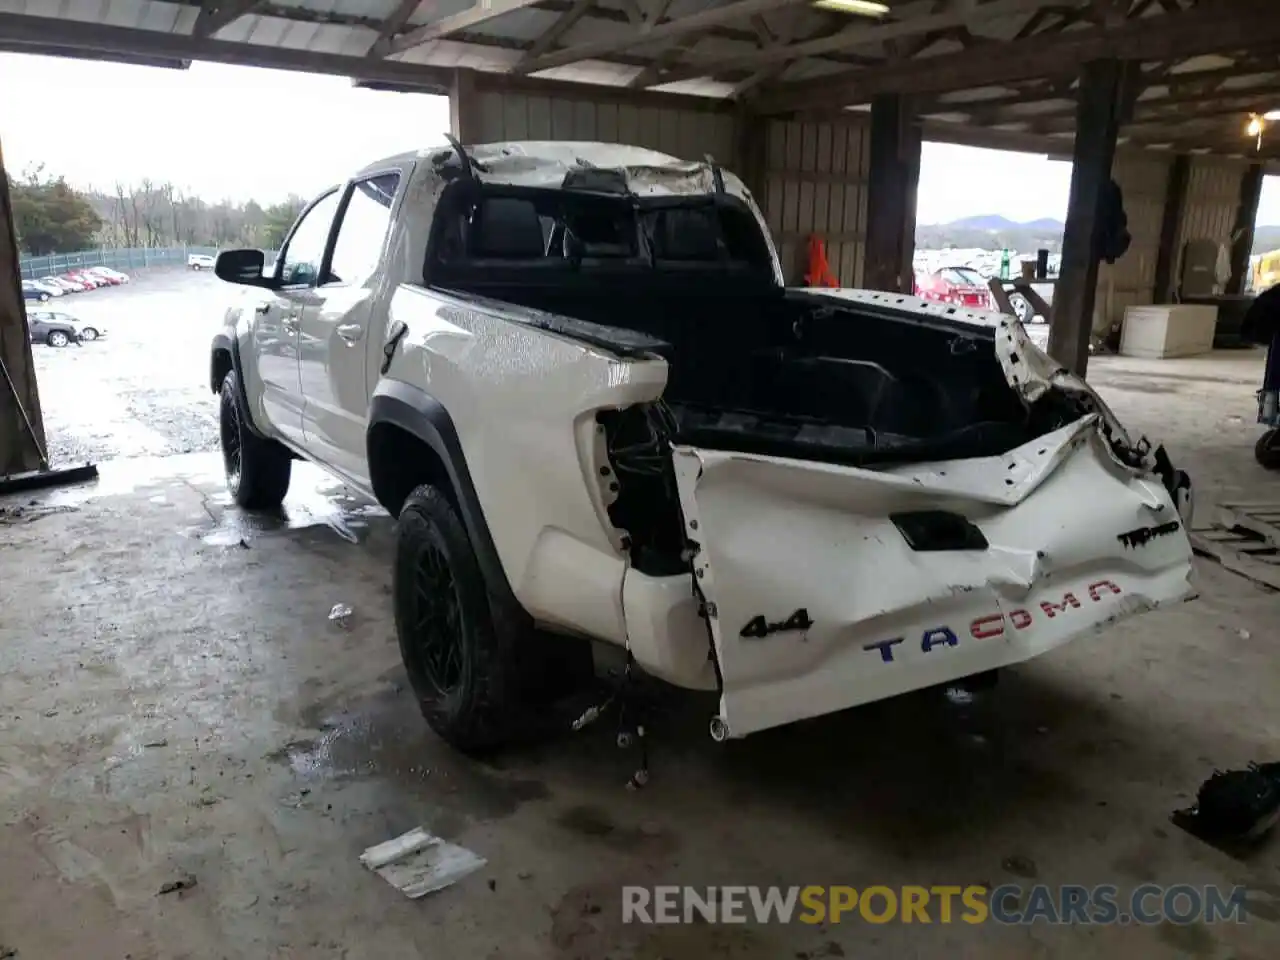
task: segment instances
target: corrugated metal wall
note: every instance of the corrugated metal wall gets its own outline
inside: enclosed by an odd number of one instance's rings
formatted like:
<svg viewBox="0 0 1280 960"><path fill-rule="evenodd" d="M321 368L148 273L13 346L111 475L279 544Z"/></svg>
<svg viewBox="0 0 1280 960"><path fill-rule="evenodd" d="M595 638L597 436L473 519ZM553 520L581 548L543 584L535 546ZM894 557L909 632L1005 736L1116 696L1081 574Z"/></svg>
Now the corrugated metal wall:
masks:
<svg viewBox="0 0 1280 960"><path fill-rule="evenodd" d="M869 132L866 123L855 121L832 123L766 122L766 162L757 199L773 233L789 282L802 283L809 235L816 232L826 238L829 264L843 286L861 284L866 233ZM476 90L468 113L466 138L472 142L531 139L621 142L650 148L686 159L701 159L709 154L744 178L748 173L744 159L738 157L737 121L727 108L658 95L643 97L634 91L549 86L534 90Z"/></svg>
<svg viewBox="0 0 1280 960"><path fill-rule="evenodd" d="M1121 188L1132 241L1129 251L1113 265L1100 264L1095 305L1095 330L1105 329L1122 320L1127 306L1152 303L1155 274L1171 158L1166 155L1147 153L1121 153L1113 161L1112 176Z"/></svg>
<svg viewBox="0 0 1280 960"><path fill-rule="evenodd" d="M1239 204L1242 178L1249 165L1244 161L1198 156L1192 158L1188 181L1187 196L1176 249L1180 251L1187 240L1206 239L1229 244Z"/></svg>
<svg viewBox="0 0 1280 960"><path fill-rule="evenodd" d="M1114 265L1100 265L1095 312L1095 329L1099 331L1122 320L1126 307L1154 302L1154 277L1172 156L1153 152L1126 152L1117 155L1112 173L1123 192L1129 230L1133 237L1129 252ZM1228 244L1235 221L1242 178L1248 163L1222 158L1193 156L1188 177L1187 193L1175 247L1178 258L1186 241L1205 238ZM1175 278L1181 261L1175 262Z"/></svg>
<svg viewBox="0 0 1280 960"><path fill-rule="evenodd" d="M869 156L869 125L857 122L795 122L769 121L767 128L767 164L764 177L765 195L759 199L779 251L788 282L801 284L807 263L807 240L815 232L825 238L829 265L843 287L862 285L867 222L867 179Z"/></svg>
<svg viewBox="0 0 1280 960"><path fill-rule="evenodd" d="M624 143L656 150L684 159L701 159L709 154L728 167L732 167L735 147L735 122L731 113L693 107L682 108L657 100L653 106L640 105L623 98L611 99L607 93L588 95L561 94L543 95L520 91L508 92L481 91L477 95L479 107L478 129L470 137L474 143L510 140L567 140Z"/></svg>

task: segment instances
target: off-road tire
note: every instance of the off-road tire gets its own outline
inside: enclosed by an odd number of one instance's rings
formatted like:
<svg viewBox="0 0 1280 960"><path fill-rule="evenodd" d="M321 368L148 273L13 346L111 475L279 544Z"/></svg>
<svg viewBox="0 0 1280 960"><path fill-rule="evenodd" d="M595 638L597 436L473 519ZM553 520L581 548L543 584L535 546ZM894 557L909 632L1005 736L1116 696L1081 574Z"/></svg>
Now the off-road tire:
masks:
<svg viewBox="0 0 1280 960"><path fill-rule="evenodd" d="M396 626L402 657L414 692L428 725L449 744L466 753L488 751L512 739L520 714L513 648L516 631L496 622L493 605L481 569L462 522L446 495L434 486L422 485L411 492L400 511L397 527L393 591Z"/></svg>
<svg viewBox="0 0 1280 960"><path fill-rule="evenodd" d="M1258 440L1255 446L1255 460L1264 468L1270 470L1280 470L1280 428L1270 428Z"/></svg>
<svg viewBox="0 0 1280 960"><path fill-rule="evenodd" d="M243 509L256 511L278 509L286 496L290 485L292 459L287 449L277 442L256 436L244 422L238 399L239 386L236 372L232 370L225 375L221 386L219 417L220 436L227 486L235 503Z"/></svg>

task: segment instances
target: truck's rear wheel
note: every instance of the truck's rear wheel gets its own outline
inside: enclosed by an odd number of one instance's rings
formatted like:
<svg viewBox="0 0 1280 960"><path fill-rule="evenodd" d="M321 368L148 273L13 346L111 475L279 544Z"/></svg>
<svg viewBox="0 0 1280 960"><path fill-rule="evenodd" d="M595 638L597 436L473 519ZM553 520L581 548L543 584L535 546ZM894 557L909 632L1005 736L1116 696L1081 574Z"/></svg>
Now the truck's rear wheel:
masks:
<svg viewBox="0 0 1280 960"><path fill-rule="evenodd" d="M269 510L279 508L287 494L291 478L291 458L288 451L279 443L256 436L244 423L238 397L239 388L236 372L232 369L224 376L220 394L220 438L228 489L237 505L248 510Z"/></svg>
<svg viewBox="0 0 1280 960"><path fill-rule="evenodd" d="M1266 469L1271 470L1280 469L1280 428L1270 428L1259 438L1255 446L1255 460Z"/></svg>
<svg viewBox="0 0 1280 960"><path fill-rule="evenodd" d="M514 729L518 704L511 637L496 625L485 581L462 522L444 494L435 487L423 484L410 493L399 514L394 574L394 601L396 625L402 657L421 710L431 728L455 748L468 752L493 748L509 738Z"/></svg>

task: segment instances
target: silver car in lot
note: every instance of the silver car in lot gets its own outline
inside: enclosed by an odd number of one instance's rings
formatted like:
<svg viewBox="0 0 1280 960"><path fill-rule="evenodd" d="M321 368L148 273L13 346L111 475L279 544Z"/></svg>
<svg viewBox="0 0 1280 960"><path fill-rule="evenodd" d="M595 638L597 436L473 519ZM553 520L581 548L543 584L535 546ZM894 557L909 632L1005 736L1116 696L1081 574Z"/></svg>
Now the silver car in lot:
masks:
<svg viewBox="0 0 1280 960"><path fill-rule="evenodd" d="M63 311L33 310L28 312L28 319L30 338L33 343L45 343L53 347L64 347L73 342L85 342L95 340L106 334L106 330L98 324L88 322Z"/></svg>

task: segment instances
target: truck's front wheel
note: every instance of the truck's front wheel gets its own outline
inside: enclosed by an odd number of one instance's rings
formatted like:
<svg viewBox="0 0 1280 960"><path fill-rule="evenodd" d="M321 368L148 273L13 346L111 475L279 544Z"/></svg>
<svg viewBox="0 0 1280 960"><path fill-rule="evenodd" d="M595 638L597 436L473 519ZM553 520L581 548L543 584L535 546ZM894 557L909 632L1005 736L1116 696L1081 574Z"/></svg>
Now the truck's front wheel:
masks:
<svg viewBox="0 0 1280 960"><path fill-rule="evenodd" d="M224 377L220 393L219 427L227 487L237 505L248 510L269 510L279 508L287 494L291 478L291 458L287 450L278 443L255 435L244 422L238 398L239 387L236 372L232 369Z"/></svg>
<svg viewBox="0 0 1280 960"><path fill-rule="evenodd" d="M468 752L493 748L509 738L513 727L517 695L513 674L513 654L503 632L495 624L487 590L479 564L460 519L445 495L435 487L423 484L410 493L399 515L394 574L394 601L396 625L402 657L423 714L433 730L457 749Z"/></svg>

